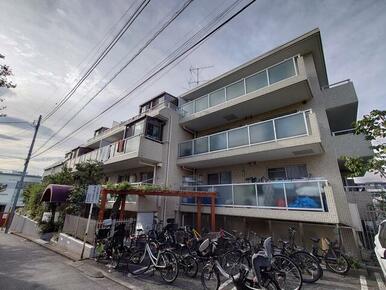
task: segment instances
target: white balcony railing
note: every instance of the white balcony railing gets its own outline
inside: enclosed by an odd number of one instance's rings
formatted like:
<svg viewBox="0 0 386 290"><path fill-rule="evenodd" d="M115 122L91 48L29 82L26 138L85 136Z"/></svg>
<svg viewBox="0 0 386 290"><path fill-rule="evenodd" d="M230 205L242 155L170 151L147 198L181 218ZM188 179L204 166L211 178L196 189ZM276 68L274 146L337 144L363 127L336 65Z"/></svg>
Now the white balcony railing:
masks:
<svg viewBox="0 0 386 290"><path fill-rule="evenodd" d="M285 139L311 135L311 131L309 123L309 110L300 112L257 123L209 135L183 142L179 144L179 157L187 157L219 151L232 149L245 146L249 146L262 143L273 142Z"/></svg>
<svg viewBox="0 0 386 290"><path fill-rule="evenodd" d="M201 185L189 187L182 187L183 190L196 191L213 191L217 193L216 198L216 206L220 207L261 208L291 210L323 211L328 211L326 204L324 188L327 185L327 181L322 179L310 180L291 180L257 183L217 184L219 185ZM196 197L181 198L181 205L196 205ZM210 198L201 198L202 205L210 205Z"/></svg>
<svg viewBox="0 0 386 290"><path fill-rule="evenodd" d="M185 116L193 114L226 102L232 99L236 98L272 85L281 81L298 75L297 60L296 56L285 60L247 77L226 86L215 91L184 104L181 107L182 114Z"/></svg>

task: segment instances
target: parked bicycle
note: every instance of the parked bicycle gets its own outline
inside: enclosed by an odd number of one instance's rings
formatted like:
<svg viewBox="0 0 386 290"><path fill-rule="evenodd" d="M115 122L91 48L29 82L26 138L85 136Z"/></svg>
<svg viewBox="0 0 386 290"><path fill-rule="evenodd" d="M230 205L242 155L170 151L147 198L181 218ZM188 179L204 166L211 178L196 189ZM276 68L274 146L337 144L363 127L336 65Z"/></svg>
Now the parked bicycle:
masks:
<svg viewBox="0 0 386 290"><path fill-rule="evenodd" d="M325 262L326 268L335 273L343 275L349 271L351 267L347 257L343 254L341 249L337 241L332 242L327 238L323 238L323 242L325 246L323 249L319 247L319 243L322 240L318 238L311 238L313 244L311 254L315 257L321 262Z"/></svg>
<svg viewBox="0 0 386 290"><path fill-rule="evenodd" d="M263 244L263 249L250 258L254 267L250 268L242 264L239 264L238 274L233 275L228 273L221 265L219 256L217 255L216 248L218 244L216 239L212 240L208 239L202 243L199 250L205 255L209 255L209 260L202 270L201 277L201 282L205 290L218 289L225 289L232 284L237 285L242 284L241 289L245 288L252 289L301 289L302 285L302 277L300 271L293 261L287 257L282 255L272 256L272 238L267 238Z"/></svg>
<svg viewBox="0 0 386 290"><path fill-rule="evenodd" d="M278 241L282 245L276 249L280 254L285 255L292 259L302 272L303 281L307 283L314 283L322 277L323 273L319 260L314 256L307 252L308 251L302 250L296 246L295 241L295 237L296 231L294 227L289 227L289 241Z"/></svg>
<svg viewBox="0 0 386 290"><path fill-rule="evenodd" d="M171 283L175 281L178 275L179 269L178 264L178 260L175 254L169 250L165 248L163 244L153 241L146 237L145 246L143 249L139 249L134 252L129 258L127 268L128 272L134 275L141 275L149 271L154 269L159 271L162 279L167 283Z"/></svg>

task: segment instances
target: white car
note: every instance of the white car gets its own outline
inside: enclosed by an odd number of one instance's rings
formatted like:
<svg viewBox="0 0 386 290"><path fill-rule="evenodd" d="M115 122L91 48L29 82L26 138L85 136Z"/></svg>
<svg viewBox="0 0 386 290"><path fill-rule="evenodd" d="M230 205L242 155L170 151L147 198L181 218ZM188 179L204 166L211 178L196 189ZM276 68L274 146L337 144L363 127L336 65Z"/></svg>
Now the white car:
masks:
<svg viewBox="0 0 386 290"><path fill-rule="evenodd" d="M382 269L384 275L386 278L386 220L383 220L381 224L379 225L378 232L374 238L374 242L375 246L374 250L379 263Z"/></svg>

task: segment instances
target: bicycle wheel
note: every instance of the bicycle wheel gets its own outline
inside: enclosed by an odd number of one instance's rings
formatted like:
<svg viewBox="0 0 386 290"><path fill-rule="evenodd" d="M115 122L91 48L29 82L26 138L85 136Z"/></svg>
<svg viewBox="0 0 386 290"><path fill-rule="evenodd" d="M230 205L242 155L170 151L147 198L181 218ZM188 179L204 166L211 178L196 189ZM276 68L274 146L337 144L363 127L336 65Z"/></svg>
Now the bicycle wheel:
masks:
<svg viewBox="0 0 386 290"><path fill-rule="evenodd" d="M346 257L344 255L336 253L337 258L327 257L325 258L326 266L328 269L335 273L343 275L347 273L350 269L350 264Z"/></svg>
<svg viewBox="0 0 386 290"><path fill-rule="evenodd" d="M230 251L225 254L222 259L222 267L228 275L235 275L239 273L240 268L242 264L243 258L241 251L237 250L233 251Z"/></svg>
<svg viewBox="0 0 386 290"><path fill-rule="evenodd" d="M158 265L156 266L160 273L163 280L168 283L171 283L175 281L178 275L178 262L176 257L173 253L169 251L164 251L166 252L161 253L159 258Z"/></svg>
<svg viewBox="0 0 386 290"><path fill-rule="evenodd" d="M130 274L135 275L140 275L145 273L150 268L151 262L150 258L146 251L142 250L138 250L131 255L128 260L127 269Z"/></svg>
<svg viewBox="0 0 386 290"><path fill-rule="evenodd" d="M301 270L303 281L307 283L313 283L320 279L323 275L323 271L319 262L319 260L310 254L304 251L298 251L294 253L289 257L295 262L295 263L299 268Z"/></svg>
<svg viewBox="0 0 386 290"><path fill-rule="evenodd" d="M213 265L208 264L203 267L201 274L201 283L204 289L207 290L216 290L219 288L220 284L220 279L218 271L213 267Z"/></svg>
<svg viewBox="0 0 386 290"><path fill-rule="evenodd" d="M185 256L184 256L182 260L184 267L184 271L187 276L192 278L196 277L198 270L198 263L195 258L189 255Z"/></svg>
<svg viewBox="0 0 386 290"><path fill-rule="evenodd" d="M273 269L275 273L275 277L276 281L280 287L280 289L287 290L296 290L301 289L303 280L300 269L296 265L289 257L282 255L274 255L271 264Z"/></svg>

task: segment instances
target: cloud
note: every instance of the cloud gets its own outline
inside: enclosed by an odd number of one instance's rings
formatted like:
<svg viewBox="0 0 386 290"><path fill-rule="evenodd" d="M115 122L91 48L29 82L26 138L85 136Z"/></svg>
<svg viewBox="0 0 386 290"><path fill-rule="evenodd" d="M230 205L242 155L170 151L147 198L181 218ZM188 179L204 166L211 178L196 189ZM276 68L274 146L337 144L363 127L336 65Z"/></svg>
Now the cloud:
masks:
<svg viewBox="0 0 386 290"><path fill-rule="evenodd" d="M13 140L11 141L21 140L18 138L14 137L3 134L0 133L0 139Z"/></svg>
<svg viewBox="0 0 386 290"><path fill-rule="evenodd" d="M386 67L379 64L386 63L386 41L381 28L386 26L385 10L386 1L332 1L312 1L304 0L294 1L266 0L256 2L207 41L183 61L133 94L118 106L64 143L41 157L60 158L64 152L92 137L93 129L100 126L110 126L113 120L122 121L138 113L139 104L162 91L167 91L177 96L187 90L190 66L214 66L203 73L202 79L210 79L316 27L320 26L329 78L333 82L348 78L353 80L358 94L360 115L368 112L375 107L381 109L386 107L383 84ZM103 40L105 46L134 10L135 5L128 14L115 25L130 4L125 1L45 1L37 3L29 1L15 0L11 1L0 1L0 26L10 28L0 33L1 53L7 57L3 61L12 67L17 88L5 91L0 89L0 95L6 97L7 115L16 120L35 120L39 114L46 115L67 93L100 52L97 45ZM158 63L205 24L220 10L230 4L234 0L195 0L184 13L151 45L104 91L51 142L58 140L96 115L140 81L154 65ZM122 63L130 58L135 52L182 3L177 0L166 1L152 1L111 52L59 112L41 126L36 146L38 147L96 93ZM34 128L23 125L0 125L1 135L12 136L23 130L17 141L1 139L0 150L16 154L9 144L14 142L13 147L27 148ZM50 161L32 161L32 167L42 170ZM21 166L19 161L1 161L8 166Z"/></svg>

